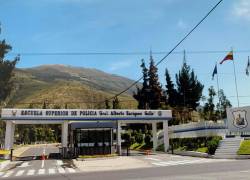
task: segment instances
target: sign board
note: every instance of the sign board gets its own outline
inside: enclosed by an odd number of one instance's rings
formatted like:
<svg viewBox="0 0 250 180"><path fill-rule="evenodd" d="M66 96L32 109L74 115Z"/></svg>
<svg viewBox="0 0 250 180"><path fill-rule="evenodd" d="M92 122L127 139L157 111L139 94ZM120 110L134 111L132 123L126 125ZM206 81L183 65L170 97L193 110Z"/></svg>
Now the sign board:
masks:
<svg viewBox="0 0 250 180"><path fill-rule="evenodd" d="M47 119L54 120L52 119L69 120L78 120L78 119L82 120L86 119L87 120L96 120L101 119L99 120L125 119L123 120L130 119L163 119L167 120L172 118L172 112L169 110L131 110L109 109L97 109L99 110L93 109L2 109L2 119L7 120L21 120L38 119L40 120Z"/></svg>
<svg viewBox="0 0 250 180"><path fill-rule="evenodd" d="M250 132L250 106L246 106L246 107L233 108L229 108L227 109L227 113L228 127L229 131L234 132Z"/></svg>

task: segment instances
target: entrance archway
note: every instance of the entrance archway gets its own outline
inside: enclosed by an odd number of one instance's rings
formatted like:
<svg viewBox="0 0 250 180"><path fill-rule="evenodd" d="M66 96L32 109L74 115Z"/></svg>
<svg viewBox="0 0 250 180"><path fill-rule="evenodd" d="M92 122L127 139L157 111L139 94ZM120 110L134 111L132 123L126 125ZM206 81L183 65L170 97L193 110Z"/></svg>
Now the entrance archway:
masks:
<svg viewBox="0 0 250 180"><path fill-rule="evenodd" d="M69 123L80 122L98 122L102 121L106 122L110 121L117 125L111 129L116 129L117 140L116 145L117 153L121 155L121 124L140 123L148 123L152 124L153 136L153 145L155 150L157 146L157 137L156 122L163 122L164 136L164 143L165 151L167 151L169 146L168 131L168 122L172 117L172 112L169 110L132 110L110 109L91 110L87 109L32 109L2 109L2 119L6 122L5 143L5 149L9 150L13 148L14 138L15 124L62 124L61 144L61 148L60 153L64 159L65 158L71 157L71 152L74 147L70 147L68 142L69 138ZM88 143L86 150L90 147ZM72 130L70 130L70 134L72 135ZM102 145L105 143L101 141ZM98 126L94 128L99 128ZM112 136L110 134L110 139ZM94 137L95 139L98 137ZM88 132L89 135L89 129Z"/></svg>

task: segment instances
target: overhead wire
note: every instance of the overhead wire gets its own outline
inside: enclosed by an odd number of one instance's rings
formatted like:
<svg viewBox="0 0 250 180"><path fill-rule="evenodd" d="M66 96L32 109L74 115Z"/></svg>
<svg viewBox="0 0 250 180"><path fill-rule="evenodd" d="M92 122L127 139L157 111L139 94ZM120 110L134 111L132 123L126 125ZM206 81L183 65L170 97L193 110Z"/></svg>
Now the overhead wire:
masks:
<svg viewBox="0 0 250 180"><path fill-rule="evenodd" d="M166 54L161 60L156 63L156 67L157 66L163 62L173 51L174 53L174 51L184 40L188 38L195 29L198 28L198 27L212 12L221 4L223 0L219 0L207 14L193 27L180 41ZM111 100L119 96L125 92L127 91L138 83L143 79L143 76L141 77L129 86L117 94L107 100Z"/></svg>
<svg viewBox="0 0 250 180"><path fill-rule="evenodd" d="M146 55L149 53L147 52L14 52L8 54L11 55L18 56L16 55L25 56L89 56L108 55ZM215 54L226 53L229 51L227 50L192 50L190 51L186 50L186 54ZM161 51L155 51L151 53L153 54L156 55L166 54L171 52ZM235 54L240 53L250 53L250 50L235 50L234 52ZM183 51L174 51L170 54L183 54Z"/></svg>

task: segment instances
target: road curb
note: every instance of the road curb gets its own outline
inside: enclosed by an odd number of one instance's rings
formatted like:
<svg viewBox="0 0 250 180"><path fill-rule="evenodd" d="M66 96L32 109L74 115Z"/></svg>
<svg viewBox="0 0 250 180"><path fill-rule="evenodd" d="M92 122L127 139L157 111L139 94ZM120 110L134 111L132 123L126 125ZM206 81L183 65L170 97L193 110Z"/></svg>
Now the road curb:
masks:
<svg viewBox="0 0 250 180"><path fill-rule="evenodd" d="M6 171L7 171L16 167L17 166L22 164L24 162L20 161L11 161L13 162L9 161L7 162L6 163L0 170L1 172Z"/></svg>

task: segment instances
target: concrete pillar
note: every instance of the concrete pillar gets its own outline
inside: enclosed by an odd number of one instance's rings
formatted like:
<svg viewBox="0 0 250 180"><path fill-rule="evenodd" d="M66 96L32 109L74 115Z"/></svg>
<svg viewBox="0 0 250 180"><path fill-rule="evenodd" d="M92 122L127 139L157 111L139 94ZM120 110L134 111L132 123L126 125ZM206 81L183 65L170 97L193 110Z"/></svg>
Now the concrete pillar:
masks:
<svg viewBox="0 0 250 180"><path fill-rule="evenodd" d="M164 121L163 122L163 126L164 140L164 146L165 152L167 152L169 148L169 142L168 127L168 121L166 120Z"/></svg>
<svg viewBox="0 0 250 180"><path fill-rule="evenodd" d="M120 155L122 155L121 148L121 124L118 120L117 122L117 132L116 130L117 138L117 153Z"/></svg>
<svg viewBox="0 0 250 180"><path fill-rule="evenodd" d="M156 144L158 144L157 141L158 141L157 134L157 123L155 122L152 123L152 127L153 141L153 150L156 151L158 145Z"/></svg>
<svg viewBox="0 0 250 180"><path fill-rule="evenodd" d="M7 150L9 150L13 148L14 138L14 136L15 126L13 122L8 120L7 122L6 120L6 124L5 139L5 147L3 147Z"/></svg>
<svg viewBox="0 0 250 180"><path fill-rule="evenodd" d="M62 150L61 154L63 158L68 158L68 121L64 121L62 124L62 133L61 138Z"/></svg>
<svg viewBox="0 0 250 180"><path fill-rule="evenodd" d="M64 121L62 125L62 133L61 137L62 137L61 141L63 149L64 147L68 147L68 121Z"/></svg>

